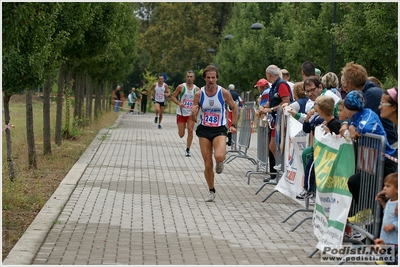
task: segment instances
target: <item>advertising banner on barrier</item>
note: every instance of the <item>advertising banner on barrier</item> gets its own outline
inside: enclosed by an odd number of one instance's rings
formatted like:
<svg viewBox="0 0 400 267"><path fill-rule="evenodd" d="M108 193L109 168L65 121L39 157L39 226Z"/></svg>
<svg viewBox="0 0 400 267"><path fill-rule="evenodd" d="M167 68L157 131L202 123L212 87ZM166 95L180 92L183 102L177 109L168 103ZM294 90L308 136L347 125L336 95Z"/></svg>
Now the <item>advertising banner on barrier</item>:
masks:
<svg viewBox="0 0 400 267"><path fill-rule="evenodd" d="M302 152L308 145L308 135L302 131L302 124L295 119L291 116L287 116L288 121L287 126L285 143L284 147L285 151L283 157L283 163L285 167L284 172L281 178L275 188L277 190L281 193L291 198L304 206L305 201L296 199L296 195L297 195L302 191L303 187L303 182L304 170L302 160Z"/></svg>
<svg viewBox="0 0 400 267"><path fill-rule="evenodd" d="M316 195L316 206L314 211L313 220L314 233L318 240L317 248L323 252L325 246L341 245L347 218L351 203L352 196L348 189L347 182L349 177L354 174L355 166L355 158L353 146L351 142L342 137L329 134L325 135L323 127L319 126L315 128L314 162L317 192Z"/></svg>

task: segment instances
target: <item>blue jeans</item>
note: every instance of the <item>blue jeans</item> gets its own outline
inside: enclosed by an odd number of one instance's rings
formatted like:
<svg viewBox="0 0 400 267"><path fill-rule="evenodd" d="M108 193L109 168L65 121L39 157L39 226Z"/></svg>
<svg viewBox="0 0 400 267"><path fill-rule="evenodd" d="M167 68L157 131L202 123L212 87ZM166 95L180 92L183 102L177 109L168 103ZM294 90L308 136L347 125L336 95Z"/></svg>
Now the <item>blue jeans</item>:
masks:
<svg viewBox="0 0 400 267"><path fill-rule="evenodd" d="M120 103L119 100L115 100L115 107L114 108L115 112L119 112Z"/></svg>

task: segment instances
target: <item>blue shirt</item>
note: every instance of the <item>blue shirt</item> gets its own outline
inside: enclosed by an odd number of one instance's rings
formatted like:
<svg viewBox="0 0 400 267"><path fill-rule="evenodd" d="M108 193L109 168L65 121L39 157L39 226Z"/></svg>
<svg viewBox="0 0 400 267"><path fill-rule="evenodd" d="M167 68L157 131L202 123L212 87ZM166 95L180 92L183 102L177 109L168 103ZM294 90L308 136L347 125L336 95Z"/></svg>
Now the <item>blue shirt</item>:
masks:
<svg viewBox="0 0 400 267"><path fill-rule="evenodd" d="M382 238L386 244L398 244L398 217L395 212L395 208L398 202L399 201L391 201L391 199L389 199L386 204L385 206L384 213L382 221L382 226L380 234L380 238ZM384 232L383 227L389 224L394 224L395 228L395 229L389 232Z"/></svg>
<svg viewBox="0 0 400 267"><path fill-rule="evenodd" d="M386 153L393 156L397 153L389 144L385 130L382 124L379 116L372 110L368 108L365 108L361 111L359 111L353 115L350 125L354 125L360 134L370 133L384 136L386 143Z"/></svg>

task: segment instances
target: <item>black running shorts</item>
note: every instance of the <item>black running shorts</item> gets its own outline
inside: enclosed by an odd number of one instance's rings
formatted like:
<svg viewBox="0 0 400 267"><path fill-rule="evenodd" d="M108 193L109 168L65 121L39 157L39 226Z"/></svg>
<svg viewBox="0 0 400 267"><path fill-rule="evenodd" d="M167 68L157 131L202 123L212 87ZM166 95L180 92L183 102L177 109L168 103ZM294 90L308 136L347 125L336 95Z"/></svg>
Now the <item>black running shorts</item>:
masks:
<svg viewBox="0 0 400 267"><path fill-rule="evenodd" d="M153 103L158 104L161 106L159 107L164 107L165 105L165 101L161 102L154 101L156 102Z"/></svg>
<svg viewBox="0 0 400 267"><path fill-rule="evenodd" d="M196 134L199 138L200 137L206 138L212 142L215 137L220 136L227 136L227 134L228 130L226 126L213 127L209 127L199 124L196 130Z"/></svg>

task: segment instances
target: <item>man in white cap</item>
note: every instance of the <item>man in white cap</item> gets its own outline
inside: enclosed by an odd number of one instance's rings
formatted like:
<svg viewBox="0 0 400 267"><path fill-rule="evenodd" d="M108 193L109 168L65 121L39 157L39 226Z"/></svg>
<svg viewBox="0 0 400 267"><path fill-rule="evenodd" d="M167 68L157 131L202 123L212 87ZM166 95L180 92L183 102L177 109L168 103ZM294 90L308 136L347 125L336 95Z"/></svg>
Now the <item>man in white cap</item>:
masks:
<svg viewBox="0 0 400 267"><path fill-rule="evenodd" d="M282 77L282 79L286 81L286 83L290 86L292 93L293 96L293 92L294 82L293 84L290 80L290 72L289 74L288 70L284 69L281 69Z"/></svg>

